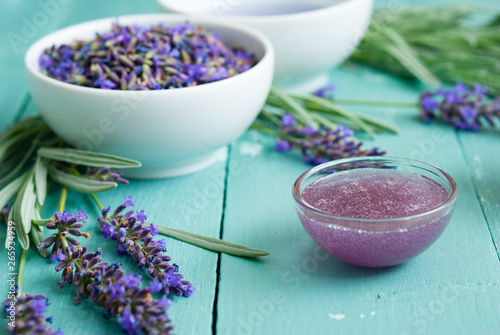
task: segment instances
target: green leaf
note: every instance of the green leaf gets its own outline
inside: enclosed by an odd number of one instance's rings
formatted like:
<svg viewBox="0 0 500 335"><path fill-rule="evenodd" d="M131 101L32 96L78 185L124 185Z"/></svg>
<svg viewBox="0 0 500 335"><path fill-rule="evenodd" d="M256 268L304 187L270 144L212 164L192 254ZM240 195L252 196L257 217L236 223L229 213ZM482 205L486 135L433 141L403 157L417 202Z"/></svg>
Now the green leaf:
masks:
<svg viewBox="0 0 500 335"><path fill-rule="evenodd" d="M316 128L317 128L317 124L308 112L296 101L286 93L274 86L272 86L270 92L269 99L276 99L280 101L283 105L284 109L286 109L299 119L304 123Z"/></svg>
<svg viewBox="0 0 500 335"><path fill-rule="evenodd" d="M79 165L95 167L126 168L131 168L140 167L141 163L137 161L112 155L81 150L68 148L57 148L43 147L38 150L38 155L45 158L69 163Z"/></svg>
<svg viewBox="0 0 500 335"><path fill-rule="evenodd" d="M43 243L45 239L45 237L42 226L34 225L33 225L29 234L32 242L35 244L36 249L40 255L41 256L45 258L49 257L48 256L48 250L46 249L39 249L38 246L39 243Z"/></svg>
<svg viewBox="0 0 500 335"><path fill-rule="evenodd" d="M51 219L32 219L31 221L33 225L42 226L40 227L47 226L45 225L51 221Z"/></svg>
<svg viewBox="0 0 500 335"><path fill-rule="evenodd" d="M22 170L32 157L35 151L38 146L38 142L40 139L44 134L44 132L39 132L36 136L32 141L32 145L24 155L23 157L15 167L15 168L11 170L8 174L0 178L0 187L2 187L10 182L14 178L16 177L18 173Z"/></svg>
<svg viewBox="0 0 500 335"><path fill-rule="evenodd" d="M354 123L369 134L373 138L377 137L372 128L365 123L359 116L352 112L348 111L337 105L328 99L323 98L313 95L309 95L291 94L291 97L308 102L317 104L319 106L323 107L325 113L332 113L336 115L340 115L348 119Z"/></svg>
<svg viewBox="0 0 500 335"><path fill-rule="evenodd" d="M0 161L3 161L9 152L13 150L10 150L16 146L16 145L20 145L22 141L29 140L32 136L33 134L39 132L38 128L34 129L27 130L26 132L16 134L11 137L6 139L5 141L0 144Z"/></svg>
<svg viewBox="0 0 500 335"><path fill-rule="evenodd" d="M9 202L9 200L13 198L19 191L22 187L27 177L28 173L28 172L21 176L16 179L12 181L6 186L2 189L0 191L0 208L3 208L4 205Z"/></svg>
<svg viewBox="0 0 500 335"><path fill-rule="evenodd" d="M30 233L31 226L31 222L33 211L36 201L36 196L34 186L34 168L29 173L27 179L26 179L22 188L18 195L16 202L20 202L18 206L16 206L17 211L16 213L16 217L19 222L16 222L16 224L20 222L23 229L26 234Z"/></svg>
<svg viewBox="0 0 500 335"><path fill-rule="evenodd" d="M8 216L8 222L12 222L14 218L15 202L11 208L10 212ZM4 245L6 250L8 248L11 241L10 240L9 235L7 232L6 237L6 239ZM15 236L17 236L17 230L14 230ZM15 241L17 239L14 239L14 243ZM9 226L10 228L10 225Z"/></svg>
<svg viewBox="0 0 500 335"><path fill-rule="evenodd" d="M29 248L30 242L28 234L24 229L23 225L21 223L19 218L20 216L18 208L20 205L20 201L18 197L13 205L12 209L11 207L11 212L9 216L9 221L14 221L16 230L15 231L17 240L18 240L22 248L25 250ZM8 240L6 240L6 248L8 244Z"/></svg>
<svg viewBox="0 0 500 335"><path fill-rule="evenodd" d="M14 136L16 133L23 132L27 129L33 128L41 119L41 117L39 116L33 116L35 117L30 117L16 122L9 127L0 134L0 142L4 142L7 138Z"/></svg>
<svg viewBox="0 0 500 335"><path fill-rule="evenodd" d="M52 179L67 187L83 193L98 193L108 191L117 187L117 183L113 182L101 181L97 181L86 177L73 175L60 170L51 165L48 169L49 175Z"/></svg>
<svg viewBox="0 0 500 335"><path fill-rule="evenodd" d="M46 249L41 249L41 251L38 247L38 244L44 242L45 238L43 227L39 225L33 224L30 231L30 236L32 243L33 241L38 252L41 256L45 258L48 257L48 250ZM33 215L34 219L32 219L32 223L34 221L41 221L40 218L39 208L36 204L33 210Z"/></svg>
<svg viewBox="0 0 500 335"><path fill-rule="evenodd" d="M43 206L47 192L47 184L48 170L46 164L42 161L41 157L37 157L37 160L35 166L35 183L36 191L38 202L41 206Z"/></svg>
<svg viewBox="0 0 500 335"><path fill-rule="evenodd" d="M219 239L185 231L181 230L173 229L161 226L158 226L158 230L160 234L174 238L205 249L216 252L220 252L239 257L250 257L265 256L270 254L268 251L255 249L242 245L236 244Z"/></svg>

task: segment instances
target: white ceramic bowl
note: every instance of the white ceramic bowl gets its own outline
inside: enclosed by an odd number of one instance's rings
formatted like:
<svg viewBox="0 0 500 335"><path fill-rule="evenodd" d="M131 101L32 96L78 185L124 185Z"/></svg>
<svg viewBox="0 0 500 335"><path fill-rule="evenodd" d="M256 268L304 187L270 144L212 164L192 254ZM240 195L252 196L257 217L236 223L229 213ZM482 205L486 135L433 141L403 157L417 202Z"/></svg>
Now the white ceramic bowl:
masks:
<svg viewBox="0 0 500 335"><path fill-rule="evenodd" d="M221 38L227 45L243 47L245 51L253 53L260 61L246 72L220 81L193 87L154 91L126 91L97 89L68 84L49 77L40 72L38 62L39 56L45 48L70 42L75 39L91 40L97 32L108 31L116 18L101 19L68 27L47 35L33 44L26 53L25 62L28 73L30 90L35 104L46 122L60 137L77 148L125 156L142 162L143 167L126 171L129 177L146 178L158 178L176 176L191 173L208 166L217 159L217 151L242 134L257 116L265 101L271 85L273 75L274 55L272 46L268 39L259 32L232 22L222 22L216 19L192 19L183 15L152 14L119 17L120 24L153 25L161 22L168 26L188 20L192 23L220 33Z"/></svg>
<svg viewBox="0 0 500 335"><path fill-rule="evenodd" d="M325 84L328 79L328 71L345 60L352 53L364 34L371 18L373 0L217 0L157 0L161 7L170 12L201 15L211 15L222 21L227 20L247 24L261 31L271 40L276 53L275 76L274 83L282 88L297 91L311 91Z"/></svg>

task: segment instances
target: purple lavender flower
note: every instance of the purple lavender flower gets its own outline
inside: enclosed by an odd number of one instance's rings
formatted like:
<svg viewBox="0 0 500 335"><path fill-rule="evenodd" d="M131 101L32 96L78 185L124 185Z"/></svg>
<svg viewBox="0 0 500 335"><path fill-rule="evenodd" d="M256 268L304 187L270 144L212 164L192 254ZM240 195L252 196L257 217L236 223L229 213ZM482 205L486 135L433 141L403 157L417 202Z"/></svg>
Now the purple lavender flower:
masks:
<svg viewBox="0 0 500 335"><path fill-rule="evenodd" d="M456 83L455 87L451 89L440 88L435 91L426 91L421 94L419 102L420 108L420 114L423 121L430 122L434 119L441 119L452 124L457 130L463 130L478 131L484 119L488 125L495 127L494 118L500 117L500 97L490 101L486 96L488 89L476 83L472 89L460 83Z"/></svg>
<svg viewBox="0 0 500 335"><path fill-rule="evenodd" d="M296 119L290 114L284 114L282 117L282 122L275 150L282 152L293 149L297 149L301 150L307 164L316 165L332 160L350 157L369 156L380 156L386 153L376 148L369 150L363 150L362 147L363 142L357 142L351 139L354 133L350 128L340 125L336 130L331 130L324 127L317 129L308 125L304 126L298 125Z"/></svg>
<svg viewBox="0 0 500 335"><path fill-rule="evenodd" d="M82 236L89 240L90 236L90 232L81 232L79 229L83 227L83 223L88 219L88 216L84 214L84 209L75 214L64 211L55 213L54 217L52 217L50 222L46 224L47 229L56 230L58 231L45 239L43 243L38 244L38 249L48 249L53 245L51 253L50 261L53 262L58 254L62 252L63 248L63 240L64 238L67 242L71 250L80 243L74 238L67 235L70 234L77 237Z"/></svg>
<svg viewBox="0 0 500 335"><path fill-rule="evenodd" d="M173 327L169 325L171 321L167 315L167 311L171 303L165 295L159 300L154 300L150 292L156 292L157 284L153 287L141 288L141 276L128 273L120 269L120 264L111 264L103 262L101 256L102 252L99 248L96 252L88 253L88 247L78 247L71 249L67 246L57 257L59 263L54 270L62 272L62 278L59 285L62 289L65 283L75 285L77 296L73 299L77 305L83 298L90 298L93 302L97 303L105 309L104 318L116 317L124 332L131 335L140 334L170 334Z"/></svg>
<svg viewBox="0 0 500 335"><path fill-rule="evenodd" d="M102 217L98 218L100 225L100 230L104 234L104 238L114 239L118 242L117 251L120 254L129 253L138 264L141 270L146 270L155 280L155 288L161 284L163 293L173 293L180 296L189 296L195 291L193 286L188 280L182 280L183 276L178 273L178 266L169 263L170 257L162 253L166 251L166 241L153 239L158 233L158 228L153 222L148 226L145 224L146 216L142 210L135 215L133 210L121 214L126 208L135 206L136 203L130 196L125 198L125 202L116 209L110 217L108 214L111 209L105 208L102 212Z"/></svg>
<svg viewBox="0 0 500 335"><path fill-rule="evenodd" d="M60 330L54 331L51 328L47 323L51 323L51 317L46 317L44 314L46 311L49 304L48 299L43 295L28 295L24 294L18 297L17 296L12 299L6 299L3 303L5 316L8 319L6 327L7 332L11 335L31 334L64 335Z"/></svg>
<svg viewBox="0 0 500 335"><path fill-rule="evenodd" d="M8 204L4 204L6 205L1 209L0 214L0 220L1 220L6 223L8 222L8 217L10 213L10 209L11 210Z"/></svg>
<svg viewBox="0 0 500 335"><path fill-rule="evenodd" d="M54 46L45 50L39 58L39 65L42 72L49 76L68 83L101 89L124 90L158 90L199 85L228 78L248 70L256 63L255 57L238 49L231 49L222 42L218 33L208 32L187 22L178 24L168 29L162 23L151 27L144 27L136 25L124 26L115 21L109 32L99 34L91 41L76 41L69 45Z"/></svg>
<svg viewBox="0 0 500 335"><path fill-rule="evenodd" d="M121 176L123 172L121 171L113 171L108 167L104 167L99 169L97 168L88 168L86 175L95 180L100 181L107 181L114 182L125 185L129 183L129 181L121 177Z"/></svg>
<svg viewBox="0 0 500 335"><path fill-rule="evenodd" d="M329 81L324 87L314 92L313 94L319 97L324 98L328 98L333 99L333 95L336 87L335 86L333 83L334 82Z"/></svg>

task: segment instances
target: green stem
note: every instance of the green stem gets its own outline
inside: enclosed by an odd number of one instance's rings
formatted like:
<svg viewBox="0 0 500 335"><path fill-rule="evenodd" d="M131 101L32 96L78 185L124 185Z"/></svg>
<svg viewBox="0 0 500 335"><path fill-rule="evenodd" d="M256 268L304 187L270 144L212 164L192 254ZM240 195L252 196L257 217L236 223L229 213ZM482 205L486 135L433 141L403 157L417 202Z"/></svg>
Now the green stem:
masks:
<svg viewBox="0 0 500 335"><path fill-rule="evenodd" d="M64 185L61 191L60 199L58 205L58 210L59 212L63 212L65 207L66 201L67 200L68 188L65 186Z"/></svg>
<svg viewBox="0 0 500 335"><path fill-rule="evenodd" d="M318 127L317 123L314 120L304 107L297 102L292 96L277 88L273 86L270 91L270 95L280 100L285 106L289 108L290 112L296 117L301 118L304 123L316 128Z"/></svg>
<svg viewBox="0 0 500 335"><path fill-rule="evenodd" d="M344 99L334 99L334 102L342 104L351 105L370 106L393 107L407 107L411 108L414 107L418 107L418 104L412 102L392 101L384 101L366 100Z"/></svg>
<svg viewBox="0 0 500 335"><path fill-rule="evenodd" d="M298 139L292 136L290 136L279 131L271 129L263 125L260 122L256 121L251 125L251 128L272 136L275 137L299 144L300 143L300 139Z"/></svg>
<svg viewBox="0 0 500 335"><path fill-rule="evenodd" d="M22 253L19 266L17 282L18 290L18 295L19 297L22 291L23 279L25 266L28 252L29 249L24 249Z"/></svg>
<svg viewBox="0 0 500 335"><path fill-rule="evenodd" d="M104 207L98 197L95 193L92 193L91 196L93 200L97 206L100 210L102 213L102 211L104 208Z"/></svg>
<svg viewBox="0 0 500 335"><path fill-rule="evenodd" d="M62 237L61 240L62 246L63 244L63 248L64 250L67 246L68 248L68 243L65 237ZM59 234L60 236L60 233Z"/></svg>

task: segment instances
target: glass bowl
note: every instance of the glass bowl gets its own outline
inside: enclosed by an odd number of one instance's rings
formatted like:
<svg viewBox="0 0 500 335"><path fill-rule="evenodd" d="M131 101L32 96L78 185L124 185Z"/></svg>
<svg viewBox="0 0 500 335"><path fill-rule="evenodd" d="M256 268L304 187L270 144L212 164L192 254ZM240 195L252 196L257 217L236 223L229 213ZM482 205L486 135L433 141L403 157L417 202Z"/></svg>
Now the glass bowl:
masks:
<svg viewBox="0 0 500 335"><path fill-rule="evenodd" d="M389 157L361 157L333 161L322 164L311 169L302 174L295 182L292 193L296 204L296 211L301 222L308 234L323 248L332 255L342 260L356 265L370 267L385 267L400 264L420 254L436 241L445 229L453 213L457 196L456 182L444 171L432 165L423 162L401 158ZM389 174L401 172L406 174L419 175L427 178L442 186L447 191L447 197L442 203L436 203L435 207L419 214L409 216L386 219L366 219L335 216L312 206L303 199L303 192L306 187L320 178L349 171L362 169L362 173L376 173L383 169Z"/></svg>

